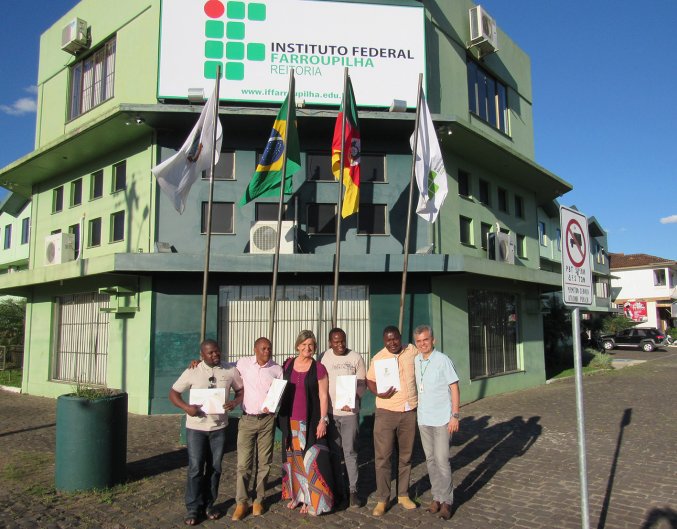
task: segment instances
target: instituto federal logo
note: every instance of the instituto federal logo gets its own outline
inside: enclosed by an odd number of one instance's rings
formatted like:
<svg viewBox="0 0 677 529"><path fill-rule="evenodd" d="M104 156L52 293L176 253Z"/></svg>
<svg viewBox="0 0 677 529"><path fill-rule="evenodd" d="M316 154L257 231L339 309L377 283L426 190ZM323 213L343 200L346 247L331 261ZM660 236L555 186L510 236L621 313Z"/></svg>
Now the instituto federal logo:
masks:
<svg viewBox="0 0 677 529"><path fill-rule="evenodd" d="M204 5L204 11L208 19L205 23L204 74L205 79L216 79L217 66L222 66L223 75L227 80L236 81L244 80L245 74L245 61L265 61L266 47L264 43L256 42L247 42L246 35L247 23L262 22L266 20L266 5L259 2L229 1L224 4L221 0L208 0Z"/></svg>

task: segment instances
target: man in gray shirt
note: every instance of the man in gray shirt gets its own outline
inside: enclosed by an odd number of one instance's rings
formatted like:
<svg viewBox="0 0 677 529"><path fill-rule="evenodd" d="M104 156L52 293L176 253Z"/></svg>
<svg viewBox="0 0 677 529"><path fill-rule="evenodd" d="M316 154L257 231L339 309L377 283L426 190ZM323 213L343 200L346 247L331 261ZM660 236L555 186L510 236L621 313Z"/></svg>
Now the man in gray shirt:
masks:
<svg viewBox="0 0 677 529"><path fill-rule="evenodd" d="M361 354L346 348L346 333L341 328L334 328L329 333L329 349L322 354L320 361L327 369L329 381L329 396L330 400L328 437L334 476L336 483L336 506L345 501L348 496L350 508L361 508L361 501L357 493L358 470L357 461L357 446L359 419L359 400L366 388L366 370ZM356 396L354 409L347 405L340 408L335 407L337 378L342 375L356 375ZM344 468L348 478L348 488L344 476Z"/></svg>

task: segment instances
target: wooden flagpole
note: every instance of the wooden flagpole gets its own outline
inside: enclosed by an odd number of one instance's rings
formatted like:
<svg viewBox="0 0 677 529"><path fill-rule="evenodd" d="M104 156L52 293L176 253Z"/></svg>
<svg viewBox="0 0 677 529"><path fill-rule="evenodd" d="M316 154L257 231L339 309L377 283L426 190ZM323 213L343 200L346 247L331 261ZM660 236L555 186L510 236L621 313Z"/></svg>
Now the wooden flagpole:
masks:
<svg viewBox="0 0 677 529"><path fill-rule="evenodd" d="M276 306L276 294L279 263L280 244L282 224L282 209L284 201L284 191L286 180L286 171L288 151L288 140L292 105L295 105L294 90L295 92L294 75L293 68L290 72L289 87L287 99L287 106L286 125L283 140L284 146L281 181L280 182L280 191L278 207L277 232L276 247L274 256L273 273L269 314L268 339L274 342L274 329Z"/></svg>
<svg viewBox="0 0 677 529"><path fill-rule="evenodd" d="M340 242L341 233L343 185L345 149L346 103L347 86L348 78L348 68L344 67L344 79L342 105L341 142L340 159L340 169L338 183L337 217L336 228L336 244L334 264L333 301L332 314L332 328L337 327L338 319L338 295L339 281L340 259L340 251L341 247Z"/></svg>
<svg viewBox="0 0 677 529"><path fill-rule="evenodd" d="M403 268L399 314L398 327L401 333L403 332L404 306L405 300L407 279L410 238L413 198L413 194L415 179L415 172L419 129L423 74L421 73L418 80L418 88L414 138L412 149L412 165L410 177L406 230L404 249Z"/></svg>
<svg viewBox="0 0 677 529"><path fill-rule="evenodd" d="M207 301L208 279L210 260L211 233L212 227L211 221L212 219L212 212L214 181L217 135L217 128L219 117L219 94L221 70L220 64L217 66L215 85L215 109L212 140L212 155L210 165L209 192L207 216L207 233L203 277L201 316L200 342L204 341L206 333L206 321Z"/></svg>

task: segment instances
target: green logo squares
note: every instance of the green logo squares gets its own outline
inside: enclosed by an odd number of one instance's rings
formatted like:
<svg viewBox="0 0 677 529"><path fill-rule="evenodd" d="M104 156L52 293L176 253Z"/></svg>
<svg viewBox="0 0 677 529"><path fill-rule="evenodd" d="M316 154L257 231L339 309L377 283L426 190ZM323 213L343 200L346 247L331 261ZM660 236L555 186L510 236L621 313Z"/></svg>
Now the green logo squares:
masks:
<svg viewBox="0 0 677 529"><path fill-rule="evenodd" d="M228 22L226 26L226 37L230 40L243 40L245 36L245 24L240 22Z"/></svg>
<svg viewBox="0 0 677 529"><path fill-rule="evenodd" d="M244 79L244 63L240 62L227 62L225 69L225 79L235 81Z"/></svg>
<svg viewBox="0 0 677 529"><path fill-rule="evenodd" d="M228 42L226 45L226 58L230 60L243 60L245 57L245 48L244 43L240 42Z"/></svg>
<svg viewBox="0 0 677 529"><path fill-rule="evenodd" d="M224 22L214 20L210 20L205 23L205 37L212 39L222 39L224 36Z"/></svg>
<svg viewBox="0 0 677 529"><path fill-rule="evenodd" d="M250 3L248 7L248 19L252 21L266 21L266 5L262 3Z"/></svg>
<svg viewBox="0 0 677 529"><path fill-rule="evenodd" d="M437 173L435 171L431 170L428 176L428 192L429 198L435 197L434 196L439 189L439 186L435 184L435 178L437 177Z"/></svg>
<svg viewBox="0 0 677 529"><path fill-rule="evenodd" d="M222 65L222 63L218 61L205 61L204 68L204 77L207 79L216 79L217 75L217 67Z"/></svg>
<svg viewBox="0 0 677 529"><path fill-rule="evenodd" d="M247 43L247 59L251 61L263 61L265 58L265 45L262 43Z"/></svg>
<svg viewBox="0 0 677 529"><path fill-rule="evenodd" d="M223 59L224 49L223 42L209 40L205 42L205 57L208 59Z"/></svg>
<svg viewBox="0 0 677 529"><path fill-rule="evenodd" d="M230 19L236 19L243 20L245 17L245 3L238 1L231 1L227 3L227 17Z"/></svg>

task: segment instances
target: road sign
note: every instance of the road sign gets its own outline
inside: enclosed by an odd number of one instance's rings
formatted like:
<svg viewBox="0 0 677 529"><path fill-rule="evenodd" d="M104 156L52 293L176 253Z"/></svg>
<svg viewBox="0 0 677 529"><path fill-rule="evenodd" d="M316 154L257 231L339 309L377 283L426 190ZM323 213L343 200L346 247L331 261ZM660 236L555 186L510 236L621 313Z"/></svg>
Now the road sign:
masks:
<svg viewBox="0 0 677 529"><path fill-rule="evenodd" d="M578 211L561 206L560 213L561 232L563 236L562 261L562 286L564 303L568 305L581 306L588 306L592 304L592 275L590 261L590 249L587 217Z"/></svg>

